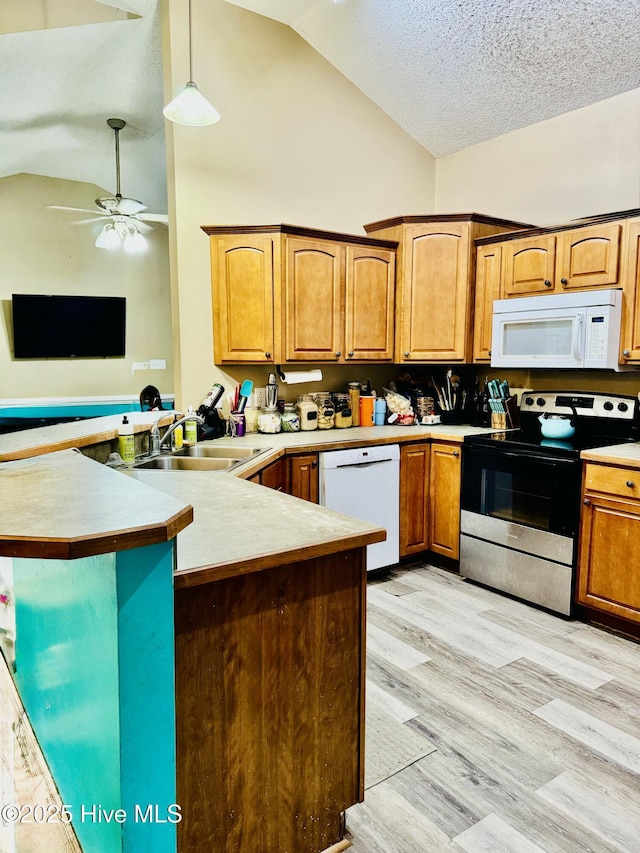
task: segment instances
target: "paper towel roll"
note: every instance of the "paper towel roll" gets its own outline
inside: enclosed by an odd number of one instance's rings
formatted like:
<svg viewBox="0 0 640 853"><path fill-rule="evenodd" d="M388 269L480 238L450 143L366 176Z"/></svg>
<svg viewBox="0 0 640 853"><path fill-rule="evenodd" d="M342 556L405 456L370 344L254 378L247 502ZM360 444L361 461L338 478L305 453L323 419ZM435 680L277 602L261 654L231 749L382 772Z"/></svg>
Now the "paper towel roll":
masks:
<svg viewBox="0 0 640 853"><path fill-rule="evenodd" d="M322 381L322 372L319 368L314 370L289 372L283 372L280 377L285 384L294 384L310 382L317 382Z"/></svg>

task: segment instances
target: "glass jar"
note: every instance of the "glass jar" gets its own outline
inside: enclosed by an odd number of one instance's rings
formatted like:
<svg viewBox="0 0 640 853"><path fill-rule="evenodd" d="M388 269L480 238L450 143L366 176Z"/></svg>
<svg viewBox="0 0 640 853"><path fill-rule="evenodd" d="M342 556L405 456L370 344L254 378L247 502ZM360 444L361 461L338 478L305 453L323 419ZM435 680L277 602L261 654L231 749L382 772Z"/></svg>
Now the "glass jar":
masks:
<svg viewBox="0 0 640 853"><path fill-rule="evenodd" d="M300 430L300 417L294 403L284 403L283 410L281 417L281 428L283 432L296 432Z"/></svg>
<svg viewBox="0 0 640 853"><path fill-rule="evenodd" d="M258 415L257 425L259 433L268 433L272 434L281 432L281 418L280 414L277 410L269 409L261 409Z"/></svg>
<svg viewBox="0 0 640 853"><path fill-rule="evenodd" d="M349 382L348 386L350 398L350 406L352 413L352 425L355 427L360 425L359 412L360 386L360 382Z"/></svg>
<svg viewBox="0 0 640 853"><path fill-rule="evenodd" d="M324 393L320 392L314 395L314 399L318 408L318 429L329 429L334 427L335 419L335 410L333 401L330 393Z"/></svg>
<svg viewBox="0 0 640 853"><path fill-rule="evenodd" d="M300 420L300 428L302 431L318 429L318 407L309 393L298 397L296 408L298 412Z"/></svg>
<svg viewBox="0 0 640 853"><path fill-rule="evenodd" d="M352 426L352 412L350 406L350 396L348 393L336 392L332 395L335 409L335 428L344 428Z"/></svg>

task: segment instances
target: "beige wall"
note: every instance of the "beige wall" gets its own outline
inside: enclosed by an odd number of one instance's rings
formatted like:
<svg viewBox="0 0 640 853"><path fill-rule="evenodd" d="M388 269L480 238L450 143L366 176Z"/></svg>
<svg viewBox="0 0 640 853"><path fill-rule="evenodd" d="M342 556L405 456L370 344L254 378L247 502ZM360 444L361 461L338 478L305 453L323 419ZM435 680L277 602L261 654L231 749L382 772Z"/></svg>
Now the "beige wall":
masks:
<svg viewBox="0 0 640 853"><path fill-rule="evenodd" d="M566 221L583 216L640 207L640 88L627 93L496 138L440 159L437 163L436 210L442 212L473 210L539 225Z"/></svg>
<svg viewBox="0 0 640 853"><path fill-rule="evenodd" d="M2 303L0 345L0 399L57 397L138 395L144 385L151 383L167 394L173 390L167 236L166 227L158 225L147 236L148 250L138 257L94 248L94 241L103 223L74 224L90 215L47 209L50 204L91 208L93 199L106 193L94 185L23 174L0 179L0 229L3 247L0 299ZM123 296L127 298L127 324L126 357L114 359L13 360L10 303L12 292L23 293ZM152 358L166 358L168 369L132 373L132 363Z"/></svg>
<svg viewBox="0 0 640 853"><path fill-rule="evenodd" d="M172 279L177 367L175 388L178 405L197 404L213 381L231 382L213 366L208 237L199 229L202 224L245 224L288 223L361 234L365 223L393 215L434 212L435 160L290 28L217 0L195 0L193 7L193 65L195 82L222 114L220 123L206 128L186 128L167 123L170 213L177 226L172 235ZM169 78L164 96L168 99L186 82L188 71L186 4L165 3L165 64ZM244 378L242 368L232 371L236 380Z"/></svg>

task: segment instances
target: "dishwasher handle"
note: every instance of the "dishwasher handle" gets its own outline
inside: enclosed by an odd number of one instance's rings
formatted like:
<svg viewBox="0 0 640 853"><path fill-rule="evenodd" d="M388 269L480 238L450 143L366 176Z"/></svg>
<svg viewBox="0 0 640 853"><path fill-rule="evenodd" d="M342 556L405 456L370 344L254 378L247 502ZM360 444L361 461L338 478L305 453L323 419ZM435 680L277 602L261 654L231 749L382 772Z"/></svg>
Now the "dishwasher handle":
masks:
<svg viewBox="0 0 640 853"><path fill-rule="evenodd" d="M386 458L382 459L377 459L372 461L338 464L334 467L339 468L352 468L373 467L377 465L395 461L397 461L390 458Z"/></svg>

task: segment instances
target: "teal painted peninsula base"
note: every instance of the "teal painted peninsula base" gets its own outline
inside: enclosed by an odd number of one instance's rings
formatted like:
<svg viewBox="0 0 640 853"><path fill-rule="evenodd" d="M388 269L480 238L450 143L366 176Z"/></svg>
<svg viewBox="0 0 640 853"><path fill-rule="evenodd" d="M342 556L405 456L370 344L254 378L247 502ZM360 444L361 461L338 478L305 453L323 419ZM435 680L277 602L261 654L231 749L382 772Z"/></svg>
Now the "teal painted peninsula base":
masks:
<svg viewBox="0 0 640 853"><path fill-rule="evenodd" d="M175 853L180 809L176 806L173 594L174 540L138 548L76 559L14 559L16 618L16 680L26 711L65 804L69 809L78 840L86 853Z"/></svg>

